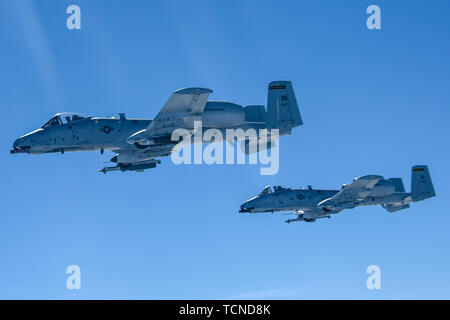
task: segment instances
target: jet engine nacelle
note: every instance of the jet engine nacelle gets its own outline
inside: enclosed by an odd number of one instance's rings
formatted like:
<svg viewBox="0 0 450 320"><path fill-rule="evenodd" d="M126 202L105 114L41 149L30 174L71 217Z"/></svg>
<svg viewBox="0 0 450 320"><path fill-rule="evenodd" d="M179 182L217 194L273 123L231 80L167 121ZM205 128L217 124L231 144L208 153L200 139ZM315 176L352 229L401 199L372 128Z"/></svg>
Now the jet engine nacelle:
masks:
<svg viewBox="0 0 450 320"><path fill-rule="evenodd" d="M394 183L388 180L381 179L373 188L372 188L368 196L369 197L382 197L390 195L396 192Z"/></svg>
<svg viewBox="0 0 450 320"><path fill-rule="evenodd" d="M125 164L146 161L153 159L155 157L150 157L149 155L145 154L125 153L121 153L123 154L118 154L112 158L111 159L110 161L116 163Z"/></svg>
<svg viewBox="0 0 450 320"><path fill-rule="evenodd" d="M242 106L229 102L213 101L209 101L206 105L204 110L202 114L202 126L206 128L228 128L237 126L241 124L245 121L245 114L244 109Z"/></svg>

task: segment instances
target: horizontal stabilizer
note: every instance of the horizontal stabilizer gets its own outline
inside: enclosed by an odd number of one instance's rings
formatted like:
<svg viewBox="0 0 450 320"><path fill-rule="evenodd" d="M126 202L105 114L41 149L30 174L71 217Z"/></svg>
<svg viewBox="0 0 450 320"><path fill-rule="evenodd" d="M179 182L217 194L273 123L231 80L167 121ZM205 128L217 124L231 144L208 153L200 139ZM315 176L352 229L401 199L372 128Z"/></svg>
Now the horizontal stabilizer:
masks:
<svg viewBox="0 0 450 320"><path fill-rule="evenodd" d="M400 205L394 204L388 204L383 206L387 211L391 213L405 209L410 207L409 204L403 204L405 205L398 204Z"/></svg>
<svg viewBox="0 0 450 320"><path fill-rule="evenodd" d="M258 139L246 139L241 141L240 143L240 147L242 152L247 155L252 154L266 150L271 149L271 148L276 146L277 141L274 140L269 138L270 139L264 139L260 138Z"/></svg>

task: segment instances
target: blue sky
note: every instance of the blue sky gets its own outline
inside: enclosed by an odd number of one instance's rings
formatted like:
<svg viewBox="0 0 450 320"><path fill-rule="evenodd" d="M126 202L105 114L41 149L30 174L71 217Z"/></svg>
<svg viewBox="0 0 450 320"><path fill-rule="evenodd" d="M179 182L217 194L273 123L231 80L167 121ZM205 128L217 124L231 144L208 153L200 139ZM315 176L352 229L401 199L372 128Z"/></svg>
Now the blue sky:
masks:
<svg viewBox="0 0 450 320"><path fill-rule="evenodd" d="M448 22L449 1L195 1L26 1L0 0L0 102L3 120L0 129L1 162L0 267L0 298L87 299L91 298L182 299L260 298L279 299L354 298L359 299L450 298L450 244L448 199L450 175L448 167L450 46ZM175 88L203 85L214 90L211 99L226 99L243 105L266 104L267 83L272 80L292 80L305 124L280 141L280 172L273 176L259 176L259 165L175 165L166 157L158 168L140 173L115 173L103 175L96 172L112 154L76 153L33 156L8 154L12 142L19 136L40 126L56 112L74 111L101 116L124 112L131 117L154 117ZM438 197L412 205L410 209L390 215L380 207L358 208L312 224L302 223L287 225L283 215L239 215L239 204L269 184L297 187L336 188L357 176L371 174L404 178L406 190L410 188L410 167L416 164L428 164ZM381 6L382 30L371 31L366 28L366 9L371 3ZM66 8L73 3L81 6L82 30L66 29ZM67 290L65 269L73 263L81 267L81 290ZM381 267L381 290L367 290L365 269L373 263Z"/></svg>

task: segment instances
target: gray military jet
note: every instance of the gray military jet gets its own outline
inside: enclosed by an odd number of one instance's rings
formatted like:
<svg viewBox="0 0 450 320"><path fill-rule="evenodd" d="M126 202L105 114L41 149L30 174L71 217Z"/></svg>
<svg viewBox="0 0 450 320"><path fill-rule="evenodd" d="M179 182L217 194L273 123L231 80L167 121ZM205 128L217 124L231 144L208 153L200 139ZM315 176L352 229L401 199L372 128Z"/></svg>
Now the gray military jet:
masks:
<svg viewBox="0 0 450 320"><path fill-rule="evenodd" d="M412 168L411 193L406 192L401 178L394 178L386 179L378 175L368 175L356 178L349 184L344 184L340 190L314 190L309 185L307 189L298 189L284 188L279 186L271 187L267 186L259 195L248 200L241 205L240 213L257 213L281 211L292 211L298 218L286 220L287 223L302 221L311 222L321 218L330 218L331 214L336 214L345 209L352 209L361 206L380 205L390 213L408 208L410 203L419 201L436 196L427 166L417 165Z"/></svg>
<svg viewBox="0 0 450 320"><path fill-rule="evenodd" d="M130 119L121 114L117 117L96 117L72 113L59 113L54 116L40 128L18 138L13 144L13 148L10 152L14 154L19 153L38 154L59 152L90 151L98 150L103 154L104 150L111 150L117 154L109 160L116 165L105 167L99 171L105 173L109 171L142 171L148 168L153 168L161 162L157 158L170 155L178 141L172 141L171 135L175 129L183 128L193 135L194 127L194 121L202 121L202 129L214 128L223 132L227 129L279 129L279 136L290 134L292 129L303 124L293 90L291 82L287 81L276 81L269 83L268 92L267 112L263 105L252 105L244 107L235 103L222 101L207 101L212 90L204 88L193 87L176 90L153 120L147 119ZM244 140L240 144L248 151L244 146L249 142Z"/></svg>

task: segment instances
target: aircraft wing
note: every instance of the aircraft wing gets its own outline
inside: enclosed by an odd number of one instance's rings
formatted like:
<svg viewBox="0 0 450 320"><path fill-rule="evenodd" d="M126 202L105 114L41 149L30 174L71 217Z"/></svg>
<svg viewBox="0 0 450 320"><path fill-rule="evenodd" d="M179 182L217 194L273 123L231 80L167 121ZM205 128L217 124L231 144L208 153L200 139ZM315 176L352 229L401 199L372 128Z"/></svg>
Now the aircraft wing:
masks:
<svg viewBox="0 0 450 320"><path fill-rule="evenodd" d="M277 141L273 141L266 139L261 139L249 140L248 139L240 141L240 147L242 152L248 155L251 154L265 150L270 149L276 146Z"/></svg>
<svg viewBox="0 0 450 320"><path fill-rule="evenodd" d="M146 130L147 137L156 137L171 134L173 130L180 128L193 127L193 120L200 120L201 118L195 116L200 116L204 109L212 90L204 88L194 87L193 87L176 90L165 104L156 117L149 125Z"/></svg>
<svg viewBox="0 0 450 320"><path fill-rule="evenodd" d="M353 179L352 183L347 185L333 196L330 199L332 204L337 204L351 202L355 202L360 201L367 197L371 190L379 180L383 179L383 176L373 175L368 175Z"/></svg>

